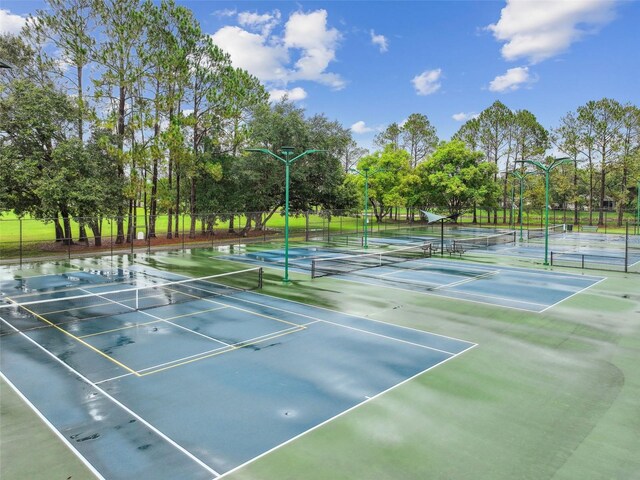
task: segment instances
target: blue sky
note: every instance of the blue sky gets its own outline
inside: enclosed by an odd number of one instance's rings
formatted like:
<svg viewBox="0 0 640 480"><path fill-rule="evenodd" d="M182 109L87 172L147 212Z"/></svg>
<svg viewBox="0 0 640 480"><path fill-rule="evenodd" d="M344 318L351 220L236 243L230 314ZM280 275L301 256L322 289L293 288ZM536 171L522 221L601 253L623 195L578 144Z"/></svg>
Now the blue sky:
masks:
<svg viewBox="0 0 640 480"><path fill-rule="evenodd" d="M449 139L467 119L499 99L512 109L529 109L547 129L556 126L563 115L590 100L608 97L640 105L640 36L637 31L640 24L640 2L603 0L507 1L406 1L402 2L374 1L276 2L176 0L193 10L204 31L233 56L232 61L260 78L275 99L286 93L310 114L322 113L352 129L355 140L369 149L374 135L393 121L400 123L412 113L426 114L442 139ZM10 31L20 25L20 18L44 5L42 1L0 1L0 31Z"/></svg>

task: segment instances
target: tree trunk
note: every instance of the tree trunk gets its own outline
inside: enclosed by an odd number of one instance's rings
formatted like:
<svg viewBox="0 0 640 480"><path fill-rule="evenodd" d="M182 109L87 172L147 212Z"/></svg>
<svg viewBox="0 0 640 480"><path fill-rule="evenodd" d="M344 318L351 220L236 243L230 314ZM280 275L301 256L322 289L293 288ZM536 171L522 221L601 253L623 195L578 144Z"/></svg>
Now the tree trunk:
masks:
<svg viewBox="0 0 640 480"><path fill-rule="evenodd" d="M126 108L126 88L122 84L119 88L118 116L117 123L118 145L121 155L124 151L125 118ZM124 234L124 214L123 207L120 203L118 207L117 229L116 244L122 244L125 239ZM118 176L123 179L124 176L124 167L119 160L118 167Z"/></svg>
<svg viewBox="0 0 640 480"><path fill-rule="evenodd" d="M235 233L234 224L235 215L231 215L229 219L229 224L228 233Z"/></svg>
<svg viewBox="0 0 640 480"><path fill-rule="evenodd" d="M606 170L604 165L602 165L601 177L600 196L600 208L598 224L600 225L604 225L604 218L605 192L605 188Z"/></svg>
<svg viewBox="0 0 640 480"><path fill-rule="evenodd" d="M70 218L66 208L61 208L61 215L63 219L63 245L73 245L74 243L72 239L72 232Z"/></svg>
<svg viewBox="0 0 640 480"><path fill-rule="evenodd" d="M195 178L192 178L190 182L191 186L190 193L190 214L191 220L190 225L189 238L195 238L196 224L197 219L195 206L196 198L196 183Z"/></svg>
<svg viewBox="0 0 640 480"><path fill-rule="evenodd" d="M578 190L578 163L577 158L574 161L574 174L573 178L574 192L574 224L579 224L579 213Z"/></svg>
<svg viewBox="0 0 640 480"><path fill-rule="evenodd" d="M54 224L56 242L62 242L64 238L64 233L62 228L59 222L59 219L56 217L53 222Z"/></svg>
<svg viewBox="0 0 640 480"><path fill-rule="evenodd" d="M97 217L97 219L91 218L88 223L89 227L93 233L94 239L94 246L98 247L102 246L101 227L102 219Z"/></svg>

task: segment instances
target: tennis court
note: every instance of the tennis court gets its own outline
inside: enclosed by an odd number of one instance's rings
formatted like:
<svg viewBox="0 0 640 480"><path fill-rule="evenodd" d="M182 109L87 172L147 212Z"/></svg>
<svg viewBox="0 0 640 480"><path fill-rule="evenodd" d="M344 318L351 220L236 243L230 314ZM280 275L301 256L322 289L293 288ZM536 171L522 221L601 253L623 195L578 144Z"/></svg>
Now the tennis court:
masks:
<svg viewBox="0 0 640 480"><path fill-rule="evenodd" d="M542 312L600 282L602 277L587 275L578 275L506 266L489 266L434 257L422 258L421 247L411 247L377 253L339 252L318 247L298 247L290 251L290 266L300 272L309 272L315 270L317 276L334 275L336 279L425 294L472 302L535 312ZM228 258L258 265L282 266L284 262L284 250L236 255ZM411 257L400 257L397 252L411 252Z"/></svg>
<svg viewBox="0 0 640 480"><path fill-rule="evenodd" d="M0 285L4 305L0 310L2 375L79 454L99 478L211 478L220 476L474 347L474 343L259 294L262 271L256 268L194 280L147 267L101 271L78 271L22 277L3 272Z"/></svg>

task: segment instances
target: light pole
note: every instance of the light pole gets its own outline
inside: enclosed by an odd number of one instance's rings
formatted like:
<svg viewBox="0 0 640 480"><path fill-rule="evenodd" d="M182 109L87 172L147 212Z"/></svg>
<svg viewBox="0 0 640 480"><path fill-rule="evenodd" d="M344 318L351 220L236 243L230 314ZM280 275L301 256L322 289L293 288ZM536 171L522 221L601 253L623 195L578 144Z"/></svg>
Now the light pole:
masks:
<svg viewBox="0 0 640 480"><path fill-rule="evenodd" d="M351 171L359 175L363 176L365 181L364 196L364 235L363 248L366 249L368 248L368 231L369 227L368 222L368 184L369 174L372 174L380 172L387 171L387 170L383 168L371 169L371 167L363 167L360 171L352 167Z"/></svg>
<svg viewBox="0 0 640 480"><path fill-rule="evenodd" d="M549 265L548 258L548 244L549 210L549 176L551 171L559 165L573 161L571 158L565 157L552 159L550 164L544 164L538 161L532 160L521 160L517 163L527 163L533 165L545 173L545 250L544 265Z"/></svg>
<svg viewBox="0 0 640 480"><path fill-rule="evenodd" d="M640 180L638 180L637 185L637 204L636 229L637 233L640 234Z"/></svg>
<svg viewBox="0 0 640 480"><path fill-rule="evenodd" d="M519 204L520 234L520 241L523 242L523 197L524 181L525 177L532 174L536 174L538 172L530 171L519 172L515 170L511 173L520 180L520 193Z"/></svg>
<svg viewBox="0 0 640 480"><path fill-rule="evenodd" d="M294 148L282 146L280 152L285 158L281 157L269 150L264 148L249 148L244 150L251 152L258 152L267 154L277 159L285 164L285 271L283 281L286 284L290 282L288 275L289 263L289 228L288 224L289 214L289 198L290 166L293 162L306 155L316 153L324 152L324 150L313 149L307 150L300 154L292 158L288 158L293 154Z"/></svg>

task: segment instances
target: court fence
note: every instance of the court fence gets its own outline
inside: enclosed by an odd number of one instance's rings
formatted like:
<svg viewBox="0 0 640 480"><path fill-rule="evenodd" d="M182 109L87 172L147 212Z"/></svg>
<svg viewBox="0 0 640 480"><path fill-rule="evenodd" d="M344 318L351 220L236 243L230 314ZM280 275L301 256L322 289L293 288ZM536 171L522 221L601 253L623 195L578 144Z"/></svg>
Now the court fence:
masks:
<svg viewBox="0 0 640 480"><path fill-rule="evenodd" d="M192 217L188 214L151 216L145 213L125 217L59 218L38 219L30 218L16 218L11 215L0 216L0 263L21 263L27 259L53 259L100 255L110 255L167 249L182 249L200 246L211 246L283 241L284 235L284 214L279 211L275 213L261 212L244 213L228 212L202 214ZM366 224L370 234L426 225L416 210L394 209L379 222L370 214L367 219L360 211L319 210L298 212L290 217L290 236L292 240L319 241L331 242L335 235L352 236L355 243L360 242ZM519 228L519 219L511 210L499 210L495 216L495 209L478 209L474 212L465 212L457 218L456 224L493 228ZM521 222L524 229L540 229L543 225L543 211L524 211ZM613 231L618 218L616 212L609 212L603 225L589 228L602 233ZM573 211L552 211L549 222L558 223L573 215ZM433 207L428 210L446 215L446 209ZM640 235L640 229L634 222L631 232ZM567 224L578 232L582 226ZM627 218L634 218L635 212L626 212ZM508 223L494 223L495 218L499 221L508 218Z"/></svg>
<svg viewBox="0 0 640 480"><path fill-rule="evenodd" d="M624 242L624 248L619 255L614 255L609 252L601 254L590 251L589 253L558 251L550 251L551 266L573 267L574 268L615 271L621 271L627 273L640 273L640 235L633 234L635 225L627 223L625 227Z"/></svg>

